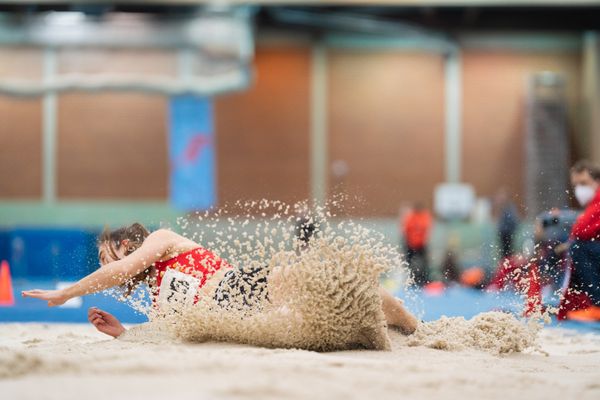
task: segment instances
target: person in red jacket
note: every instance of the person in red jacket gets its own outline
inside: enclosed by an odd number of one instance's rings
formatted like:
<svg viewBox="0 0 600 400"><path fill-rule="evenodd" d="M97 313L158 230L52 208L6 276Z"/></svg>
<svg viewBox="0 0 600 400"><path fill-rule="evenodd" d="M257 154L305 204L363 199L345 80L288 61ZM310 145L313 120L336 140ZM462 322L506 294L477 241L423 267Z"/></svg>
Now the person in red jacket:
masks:
<svg viewBox="0 0 600 400"><path fill-rule="evenodd" d="M411 211L406 214L401 222L401 228L405 243L406 259L412 272L416 285L423 286L429 282L429 273L427 247L433 220L430 212L420 203L416 203Z"/></svg>
<svg viewBox="0 0 600 400"><path fill-rule="evenodd" d="M600 320L600 167L582 159L571 168L571 181L576 199L584 209L573 225L570 236L570 254L572 262L572 270L569 284L559 310L559 319L568 318L582 320Z"/></svg>

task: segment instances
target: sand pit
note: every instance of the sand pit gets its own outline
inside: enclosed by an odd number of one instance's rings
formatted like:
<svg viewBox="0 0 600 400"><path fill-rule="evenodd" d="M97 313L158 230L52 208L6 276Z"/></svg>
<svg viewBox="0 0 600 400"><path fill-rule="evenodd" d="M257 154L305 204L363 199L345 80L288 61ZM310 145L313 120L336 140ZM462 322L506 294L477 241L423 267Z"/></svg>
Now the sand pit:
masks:
<svg viewBox="0 0 600 400"><path fill-rule="evenodd" d="M487 399L523 398L532 399L600 399L600 336L550 329L542 330L538 338L539 350L527 349L523 352L499 355L467 346L454 350L437 350L415 342L415 337L407 337L390 330L392 351L349 351L322 353L300 350L271 349L223 343L143 343L109 339L93 330L90 325L4 324L0 326L0 391L3 399L136 399L175 398L224 399L389 399L464 399L468 398Z"/></svg>
<svg viewBox="0 0 600 400"><path fill-rule="evenodd" d="M407 336L386 328L379 291L381 273L403 270L403 261L394 244L385 244L383 236L351 222L329 223L326 212L318 217L320 233L303 249L292 239L295 216L281 203L265 203L265 207L276 207L278 214L255 225L250 232L244 231L247 222L232 221L216 240L207 244L237 267L259 268L268 280L267 292L250 311L238 310L239 302L223 308L215 304L212 296L202 297L190 308L175 309L163 319L159 314L151 325L138 326L118 340L110 339L86 325L0 324L0 393L2 399L188 399L458 399L555 398L600 399L600 337L527 326L508 314L486 312L468 321L461 318L450 318L421 324L413 335ZM344 350L319 353L311 350ZM132 306L144 310L134 299ZM348 350L361 347L373 350Z"/></svg>

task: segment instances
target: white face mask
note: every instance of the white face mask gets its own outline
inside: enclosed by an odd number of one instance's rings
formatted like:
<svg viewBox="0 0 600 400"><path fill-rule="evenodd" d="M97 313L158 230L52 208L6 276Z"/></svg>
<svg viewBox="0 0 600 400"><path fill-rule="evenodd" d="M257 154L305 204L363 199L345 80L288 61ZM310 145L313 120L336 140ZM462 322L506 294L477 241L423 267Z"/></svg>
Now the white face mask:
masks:
<svg viewBox="0 0 600 400"><path fill-rule="evenodd" d="M585 206L586 205L593 199L595 194L595 190L590 186L586 185L576 185L574 191L575 196L581 206Z"/></svg>

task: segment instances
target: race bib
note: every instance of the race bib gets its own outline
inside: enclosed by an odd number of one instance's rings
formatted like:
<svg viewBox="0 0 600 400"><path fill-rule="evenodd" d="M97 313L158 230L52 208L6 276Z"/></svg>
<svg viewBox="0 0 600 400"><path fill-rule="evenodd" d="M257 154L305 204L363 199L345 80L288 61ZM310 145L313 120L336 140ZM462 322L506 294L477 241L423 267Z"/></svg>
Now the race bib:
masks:
<svg viewBox="0 0 600 400"><path fill-rule="evenodd" d="M193 276L171 269L167 269L164 275L159 289L158 304L162 311L181 309L186 306L191 306L194 302L195 297L197 294L201 281Z"/></svg>

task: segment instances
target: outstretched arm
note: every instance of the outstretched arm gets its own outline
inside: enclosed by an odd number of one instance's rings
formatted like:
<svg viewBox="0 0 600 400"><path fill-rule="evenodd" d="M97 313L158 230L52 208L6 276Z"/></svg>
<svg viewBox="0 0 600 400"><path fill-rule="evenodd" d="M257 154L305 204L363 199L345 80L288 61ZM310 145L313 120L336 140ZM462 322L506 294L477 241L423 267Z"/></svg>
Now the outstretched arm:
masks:
<svg viewBox="0 0 600 400"><path fill-rule="evenodd" d="M129 255L120 260L109 263L83 278L73 285L61 290L39 290L23 291L22 296L37 298L48 301L48 306L54 306L62 304L71 298L88 294L99 292L108 288L124 284L130 279L143 271L156 261L162 258L167 251L174 243L174 233L164 230L159 230L149 235L140 248Z"/></svg>

